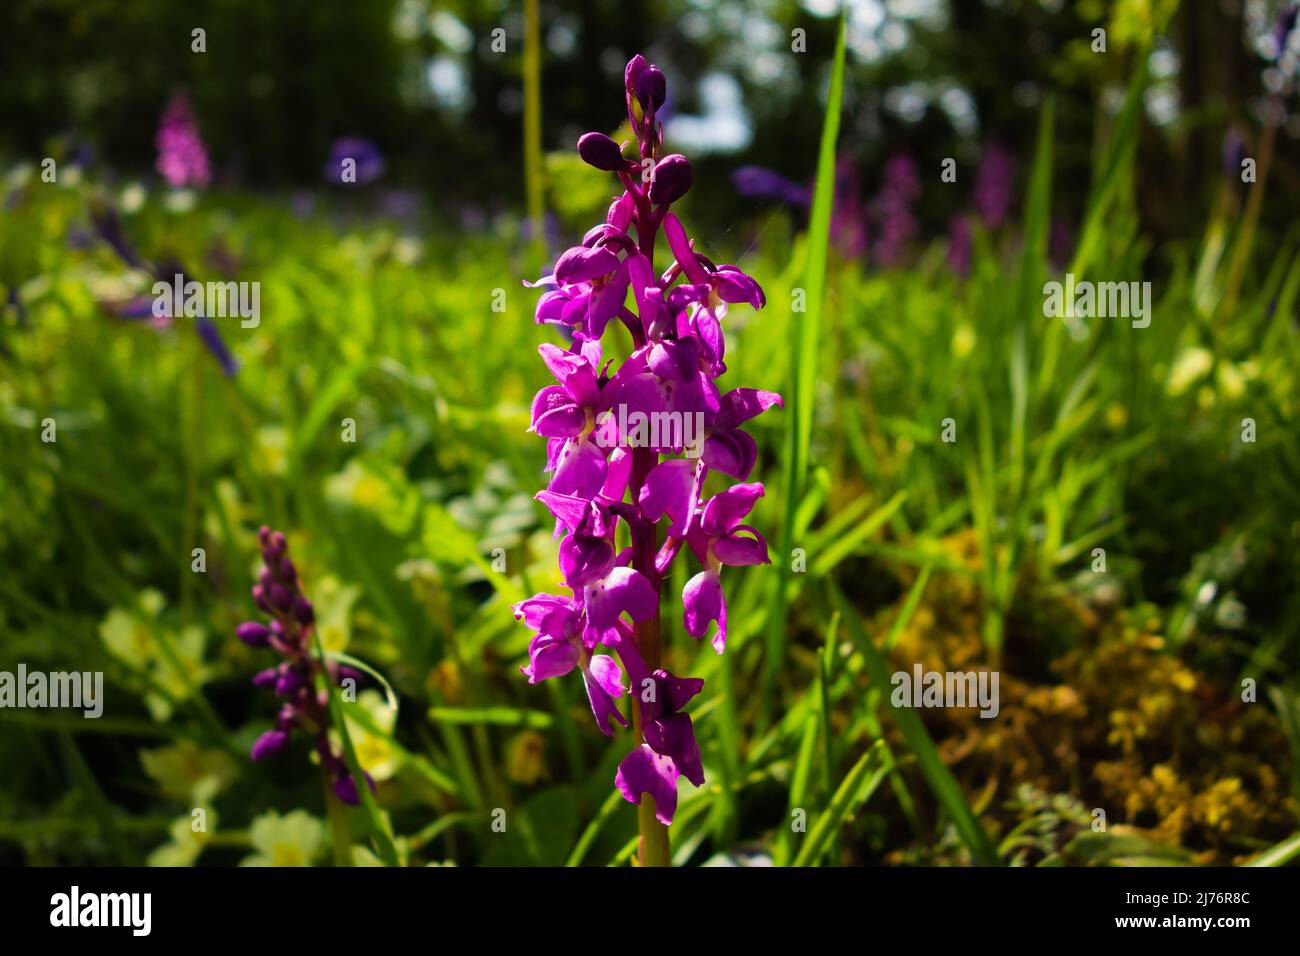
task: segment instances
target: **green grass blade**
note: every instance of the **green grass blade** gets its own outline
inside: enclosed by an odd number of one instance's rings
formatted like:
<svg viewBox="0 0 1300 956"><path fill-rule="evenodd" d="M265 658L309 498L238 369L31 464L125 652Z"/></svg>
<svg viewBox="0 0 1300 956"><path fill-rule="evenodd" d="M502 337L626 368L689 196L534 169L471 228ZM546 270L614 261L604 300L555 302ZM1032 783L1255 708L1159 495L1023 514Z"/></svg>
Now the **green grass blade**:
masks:
<svg viewBox="0 0 1300 956"><path fill-rule="evenodd" d="M399 865L396 849L388 826L381 813L359 764L346 722L344 706L339 689L332 681L326 680L329 699L329 708L332 722L341 739L345 762L352 777L369 823L380 857L387 866L395 867ZM326 657L318 630L313 632L316 654L324 666Z"/></svg>
<svg viewBox="0 0 1300 956"><path fill-rule="evenodd" d="M794 862L795 867L814 865L828 849L834 836L848 819L868 800L888 774L892 765L883 741L878 739L858 761L840 784L827 808L818 818Z"/></svg>
<svg viewBox="0 0 1300 956"><path fill-rule="evenodd" d="M524 152L526 207L531 226L530 255L533 267L532 274L536 274L544 264L546 256L543 221L544 164L541 143L541 38L539 8L539 0L524 0L525 37L523 55L524 129Z"/></svg>
<svg viewBox="0 0 1300 956"><path fill-rule="evenodd" d="M495 726L524 727L539 730L547 730L552 726L554 719L551 714L541 711L504 706L471 708L434 706L428 710L429 719L437 723L476 726L488 725Z"/></svg>
<svg viewBox="0 0 1300 956"><path fill-rule="evenodd" d="M1262 852L1244 864L1251 867L1274 867L1281 866L1300 855L1300 833L1297 833Z"/></svg>
<svg viewBox="0 0 1300 956"><path fill-rule="evenodd" d="M845 53L845 19L841 13L819 152L816 178L806 250L805 299L807 310L799 321L788 389L790 406L787 422L787 456L784 469L785 505L777 564L777 590L773 611L768 621L762 700L763 725L768 724L784 653L786 622L786 583L789 572L787 558L793 545L795 522L806 482L813 418L821 319L824 305L835 177L835 159L843 96Z"/></svg>

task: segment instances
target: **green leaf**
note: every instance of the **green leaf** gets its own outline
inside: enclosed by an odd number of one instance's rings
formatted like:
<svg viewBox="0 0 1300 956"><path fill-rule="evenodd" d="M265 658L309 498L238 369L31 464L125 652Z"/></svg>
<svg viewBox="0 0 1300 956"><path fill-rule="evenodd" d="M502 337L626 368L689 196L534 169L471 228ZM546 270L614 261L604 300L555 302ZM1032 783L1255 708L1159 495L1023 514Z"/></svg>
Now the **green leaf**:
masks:
<svg viewBox="0 0 1300 956"><path fill-rule="evenodd" d="M780 552L784 556L790 553L806 479L812 431L821 325L825 296L835 178L835 160L843 97L845 57L845 17L841 12L818 157L816 178L807 243L807 259L804 285L806 310L798 319L791 317L791 323L797 325L797 336L791 362L790 406L787 412L787 454L784 471L785 503ZM784 558L778 562L777 588L773 610L768 620L762 702L765 725L772 706L776 681L783 665L786 628L786 581L790 570Z"/></svg>
<svg viewBox="0 0 1300 956"><path fill-rule="evenodd" d="M1247 861L1245 865L1253 867L1274 867L1281 866L1300 855L1300 833L1296 833Z"/></svg>
<svg viewBox="0 0 1300 956"><path fill-rule="evenodd" d="M343 701L339 689L332 681L326 680L332 724L340 736L345 762L352 777L381 858L387 866L394 867L399 865L396 849L386 821L380 811L357 759L346 721ZM324 665L326 657L318 632L313 632L313 638L317 655Z"/></svg>
<svg viewBox="0 0 1300 956"><path fill-rule="evenodd" d="M844 824L871 796L893 767L883 740L877 740L857 762L838 787L828 807L817 819L794 862L795 867L814 865L827 850L833 837Z"/></svg>

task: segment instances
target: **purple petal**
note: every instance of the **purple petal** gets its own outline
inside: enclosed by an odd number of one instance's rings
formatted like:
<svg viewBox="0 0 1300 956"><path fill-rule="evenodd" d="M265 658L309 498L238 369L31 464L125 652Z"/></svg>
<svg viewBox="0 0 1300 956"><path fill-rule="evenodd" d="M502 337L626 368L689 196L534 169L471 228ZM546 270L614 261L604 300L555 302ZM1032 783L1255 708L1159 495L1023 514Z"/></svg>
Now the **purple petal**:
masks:
<svg viewBox="0 0 1300 956"><path fill-rule="evenodd" d="M356 784L350 773L345 768L341 768L339 774L334 780L332 785L335 793L343 803L354 806L359 804L360 800ZM372 792L374 791L374 782L370 775L363 771L363 775L367 785Z"/></svg>
<svg viewBox="0 0 1300 956"><path fill-rule="evenodd" d="M570 285L578 282L587 281L613 272L619 265L618 257L613 251L606 247L587 248L582 246L576 246L567 250L557 261L554 272L555 279L562 285Z"/></svg>
<svg viewBox="0 0 1300 956"><path fill-rule="evenodd" d="M560 494L549 491L543 491L535 495L535 499L541 502L560 523L570 531L577 530L587 513L590 504L589 500L579 496Z"/></svg>
<svg viewBox="0 0 1300 956"><path fill-rule="evenodd" d="M728 430L738 426L762 413L772 406L783 407L782 397L775 392L749 388L735 388L722 396L715 427L719 431Z"/></svg>
<svg viewBox="0 0 1300 956"><path fill-rule="evenodd" d="M617 662L611 656L599 654L591 657L589 665L592 680L610 697L620 697L627 691L622 683L622 672Z"/></svg>
<svg viewBox="0 0 1300 956"><path fill-rule="evenodd" d="M706 465L714 470L743 481L749 477L757 457L757 448L754 439L743 430L735 429L728 431L714 434L705 441L702 457Z"/></svg>
<svg viewBox="0 0 1300 956"><path fill-rule="evenodd" d="M607 463L602 451L591 442L581 442L576 439L568 439L557 455L555 472L548 487L554 493L572 495L589 500L597 494L604 483L607 470Z"/></svg>
<svg viewBox="0 0 1300 956"><path fill-rule="evenodd" d="M539 593L514 605L513 610L516 619L522 620L529 629L539 633L546 633L556 637L570 636L576 632L576 622L580 614L580 608L571 598L543 593Z"/></svg>
<svg viewBox="0 0 1300 956"><path fill-rule="evenodd" d="M722 361L725 351L725 341L719 320L713 309L705 307L697 310L693 320L695 331L702 347L702 356L712 375L717 376L725 372L726 367Z"/></svg>
<svg viewBox="0 0 1300 956"><path fill-rule="evenodd" d="M264 647L269 644L271 632L269 628L258 622L251 621L240 624L237 628L235 633L241 641L252 647Z"/></svg>
<svg viewBox="0 0 1300 956"><path fill-rule="evenodd" d="M764 489L762 483L749 483L736 485L712 497L705 506L700 525L705 532L715 535L722 535L734 528L744 516L752 510L758 498L763 497Z"/></svg>
<svg viewBox="0 0 1300 956"><path fill-rule="evenodd" d="M711 622L716 621L718 628L712 642L715 649L721 654L725 646L727 619L725 599L718 575L715 571L705 570L692 577L683 590L684 626L688 633L697 638L704 637Z"/></svg>
<svg viewBox="0 0 1300 956"><path fill-rule="evenodd" d="M606 540L570 534L562 540L559 547L559 563L566 585L577 593L590 584L599 583L613 570L614 554L613 546ZM591 619L591 609L588 605L588 618Z"/></svg>
<svg viewBox="0 0 1300 956"><path fill-rule="evenodd" d="M714 277L719 296L724 301L731 303L747 303L757 310L763 308L766 302L764 294L757 281L733 265L719 265Z"/></svg>
<svg viewBox="0 0 1300 956"><path fill-rule="evenodd" d="M603 577L588 584L584 592L584 604L587 612L588 630L585 640L589 647L598 642L607 644L618 639L616 631L618 619L624 613L628 613L634 622L652 619L658 610L658 594L654 586L636 570L626 567L614 567Z"/></svg>
<svg viewBox="0 0 1300 956"><path fill-rule="evenodd" d="M647 475L642 487L638 503L644 516L651 522L657 522L665 513L673 520L667 534L674 537L682 537L685 533L695 505L693 496L695 472L694 463L686 459L669 459L659 463Z"/></svg>
<svg viewBox="0 0 1300 956"><path fill-rule="evenodd" d="M752 534L753 538L733 533L717 538L713 543L713 551L716 558L723 564L729 566L749 566L770 563L766 542L756 530L747 526L738 526L736 530L744 530Z"/></svg>
<svg viewBox="0 0 1300 956"><path fill-rule="evenodd" d="M629 283L629 275L627 261L618 264L609 280L594 290L588 301L583 321L583 334L590 339L599 339L603 334L608 322L618 314L625 302Z"/></svg>
<svg viewBox="0 0 1300 956"><path fill-rule="evenodd" d="M678 677L665 669L661 668L655 671L653 676L658 686L658 695L666 713L674 713L680 711L689 701L702 692L704 685L704 680L700 678Z"/></svg>
<svg viewBox="0 0 1300 956"><path fill-rule="evenodd" d="M688 715L678 713L652 720L645 724L644 733L646 742L657 754L670 757L678 771L697 787L702 786L704 782L701 758L691 719Z"/></svg>
<svg viewBox="0 0 1300 956"><path fill-rule="evenodd" d="M529 684L535 684L542 680L567 674L576 666L579 658L579 648L571 639L558 639L549 634L542 633L535 636L530 643L528 652L530 663L519 669L529 680Z"/></svg>
<svg viewBox="0 0 1300 956"><path fill-rule="evenodd" d="M631 194L625 192L612 202L607 214L607 223L625 234L631 223L636 210L635 201Z"/></svg>
<svg viewBox="0 0 1300 956"><path fill-rule="evenodd" d="M535 397L531 407L531 430L547 438L569 438L580 434L587 422L586 411L573 401L568 392L559 386L547 386L539 391Z"/></svg>
<svg viewBox="0 0 1300 956"><path fill-rule="evenodd" d="M681 223L672 213L668 213L663 220L664 233L671 250L687 279L692 283L709 284L709 275L697 260Z"/></svg>
<svg viewBox="0 0 1300 956"><path fill-rule="evenodd" d="M589 699L598 728L608 736L612 736L613 730L612 720L625 727L629 724L615 704L615 699L623 694L625 690L621 684L621 672L613 659L605 655L596 655L591 658L589 667L584 669L583 675Z"/></svg>
<svg viewBox="0 0 1300 956"><path fill-rule="evenodd" d="M699 370L700 345L692 336L683 339L659 341L652 347L647 358L649 368L657 375L663 378L681 381Z"/></svg>
<svg viewBox="0 0 1300 956"><path fill-rule="evenodd" d="M605 482L600 491L601 497L615 502L621 502L625 495L630 479L633 462L633 456L629 450L617 446L611 452L608 459L608 467Z"/></svg>
<svg viewBox="0 0 1300 956"><path fill-rule="evenodd" d="M707 304L709 300L710 286L706 283L689 283L675 286L668 292L665 301L669 310L675 313L679 313L693 303Z"/></svg>
<svg viewBox="0 0 1300 956"><path fill-rule="evenodd" d="M539 346L539 352L548 368L573 401L580 405L590 405L594 403L598 391L595 371L584 355L567 352L554 345L547 343Z"/></svg>
<svg viewBox="0 0 1300 956"><path fill-rule="evenodd" d="M670 825L676 810L677 796L676 784L679 773L672 759L654 752L648 745L642 744L628 754L620 763L615 779L615 785L627 801L639 805L643 794L650 794L656 807L656 818L664 825Z"/></svg>
<svg viewBox="0 0 1300 956"><path fill-rule="evenodd" d="M547 322L556 323L564 321L564 313L574 297L573 293L567 290L552 290L544 293L539 299L535 311L535 320L538 324Z"/></svg>
<svg viewBox="0 0 1300 956"><path fill-rule="evenodd" d="M238 370L238 364L224 342L215 324L208 317L198 317L196 326L198 333L206 348L218 361L226 377L234 377Z"/></svg>

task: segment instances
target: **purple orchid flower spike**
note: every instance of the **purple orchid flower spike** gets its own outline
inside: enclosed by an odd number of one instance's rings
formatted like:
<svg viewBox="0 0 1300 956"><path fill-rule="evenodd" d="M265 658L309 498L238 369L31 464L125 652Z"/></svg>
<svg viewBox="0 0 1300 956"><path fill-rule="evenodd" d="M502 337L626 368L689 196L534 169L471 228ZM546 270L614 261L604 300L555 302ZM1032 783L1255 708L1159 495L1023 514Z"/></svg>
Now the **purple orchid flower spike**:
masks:
<svg viewBox="0 0 1300 956"><path fill-rule="evenodd" d="M992 231L1004 224L1012 200L1015 174L1015 157L1009 150L996 142L986 147L978 172L972 201L986 227Z"/></svg>
<svg viewBox="0 0 1300 956"><path fill-rule="evenodd" d="M253 679L253 685L272 692L281 702L274 727L258 736L249 755L254 762L273 758L286 751L296 730L301 730L310 737L332 791L342 802L354 805L361 801L356 784L343 759L330 742L329 731L331 725L328 691L316 688L318 675L335 684L359 676L355 670L320 660L313 652L314 608L305 595L284 534L264 526L259 531L263 567L251 592L255 604L271 621L248 621L237 626L236 635L248 647L274 650L282 659L277 666L260 671ZM368 786L374 790L374 781L362 771Z"/></svg>
<svg viewBox="0 0 1300 956"><path fill-rule="evenodd" d="M911 207L920 194L920 181L915 160L908 155L895 155L886 162L881 190L872 203L873 222L878 232L874 245L874 255L880 265L888 267L899 264L906 251L907 243L918 233L919 225Z"/></svg>
<svg viewBox="0 0 1300 956"><path fill-rule="evenodd" d="M560 572L569 595L537 594L513 609L534 634L522 672L531 683L580 671L597 727L605 736L630 726L635 737L615 776L615 787L639 808L642 865L669 864L668 829L675 813L679 778L701 787L706 773L686 706L705 687L701 679L676 677L661 666L660 606L668 569L687 543L705 567L682 594L693 633L702 636L710 621L719 621L718 651L725 645L726 621L718 570L722 566L767 562L766 546L757 532L739 523L762 494L762 484L744 484L720 492L701 506L703 487L711 472L745 480L755 465L758 443L740 427L782 400L776 393L744 388L721 392L715 380L726 372L723 324L731 307L763 308L766 299L758 282L735 265L716 265L698 252L672 207L695 186L694 167L684 155L664 152L660 120L667 96L666 80L658 68L636 55L625 68L625 108L637 144L619 143L599 131L583 134L577 145L584 162L617 178L621 188L603 221L559 257L550 275L528 286L542 289L534 319L565 329L567 346L545 344L538 350L554 381L538 390L531 407L531 430L547 439L548 487L536 496L555 518ZM602 338L612 326L627 331L626 359L616 370L603 357ZM673 261L663 273L654 267L656 239L661 227Z"/></svg>
<svg viewBox="0 0 1300 956"><path fill-rule="evenodd" d="M958 215L951 218L949 224L949 244L946 258L949 267L954 274L963 277L969 272L972 246L971 228L967 217Z"/></svg>

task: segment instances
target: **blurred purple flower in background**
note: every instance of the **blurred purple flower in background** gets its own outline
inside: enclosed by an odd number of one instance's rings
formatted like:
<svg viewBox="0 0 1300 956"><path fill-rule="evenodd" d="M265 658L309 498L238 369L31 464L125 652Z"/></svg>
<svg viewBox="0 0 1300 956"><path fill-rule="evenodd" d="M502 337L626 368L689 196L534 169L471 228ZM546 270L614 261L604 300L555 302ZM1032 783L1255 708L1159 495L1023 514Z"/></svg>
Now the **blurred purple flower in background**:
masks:
<svg viewBox="0 0 1300 956"><path fill-rule="evenodd" d="M294 191L290 196L289 203L292 214L298 218L304 219L308 218L314 213L316 206L316 197L314 193L308 190L299 189Z"/></svg>
<svg viewBox="0 0 1300 956"><path fill-rule="evenodd" d="M1073 230L1067 220L1062 217L1055 217L1049 230L1048 253L1053 264L1060 268L1065 268L1068 263L1073 252L1074 242Z"/></svg>
<svg viewBox="0 0 1300 956"><path fill-rule="evenodd" d="M203 188L209 184L211 176L208 158L188 99L183 93L177 93L170 101L163 114L155 139L158 155L155 167L171 187L178 188L186 187Z"/></svg>
<svg viewBox="0 0 1300 956"><path fill-rule="evenodd" d="M798 184L769 168L756 165L747 165L737 168L732 174L732 181L738 193L747 198L775 200L805 210L811 203L811 191L806 187Z"/></svg>
<svg viewBox="0 0 1300 956"><path fill-rule="evenodd" d="M1275 24L1274 35L1275 59L1280 59L1286 48L1291 33L1297 25L1297 19L1300 14L1300 5L1290 4L1281 11Z"/></svg>
<svg viewBox="0 0 1300 956"><path fill-rule="evenodd" d="M881 190L870 205L870 216L877 229L877 236L872 247L875 260L879 265L887 267L898 264L904 254L907 242L917 234L919 226L911 208L912 204L920 195L920 183L916 162L911 156L899 154L890 158L885 165Z"/></svg>
<svg viewBox="0 0 1300 956"><path fill-rule="evenodd" d="M365 185L377 180L385 171L385 161L374 141L359 137L340 137L331 144L329 158L324 170L324 180L334 183Z"/></svg>
<svg viewBox="0 0 1300 956"><path fill-rule="evenodd" d="M856 164L849 154L842 154L837 158L831 222L831 238L834 246L844 258L851 260L859 259L866 254L869 232L867 212L860 200L860 185Z"/></svg>
<svg viewBox="0 0 1300 956"><path fill-rule="evenodd" d="M968 274L971 260L971 231L969 222L966 216L962 215L952 216L949 222L949 243L947 255L947 262L950 269L959 276L963 277Z"/></svg>
<svg viewBox="0 0 1300 956"><path fill-rule="evenodd" d="M96 203L91 206L91 221L96 232L129 267L149 272L156 281L171 284L177 275L181 276L182 286L186 280L185 271L176 260L167 260L151 265L144 262L127 239L120 217L115 208L108 204ZM138 295L124 302L104 303L105 307L120 318L131 320L147 320L160 331L170 326L175 317L154 315L153 295ZM202 342L220 365L225 375L232 378L238 370L238 364L211 318L200 316L196 318L196 329Z"/></svg>
<svg viewBox="0 0 1300 956"><path fill-rule="evenodd" d="M1226 130L1223 140L1221 150L1221 157L1224 175L1230 179L1235 179L1241 174L1241 164L1245 156L1245 143L1239 127L1235 123Z"/></svg>
<svg viewBox="0 0 1300 956"><path fill-rule="evenodd" d="M865 210L859 200L859 187L855 162L849 154L841 154L837 160L836 177L831 226L832 243L845 259L859 259L866 251L868 229ZM800 185L769 168L755 165L738 167L732 174L732 181L739 194L748 198L775 200L807 213L812 203L812 187Z"/></svg>
<svg viewBox="0 0 1300 956"><path fill-rule="evenodd" d="M995 230L1004 223L1012 201L1016 165L1014 155L1006 148L997 142L986 145L978 172L972 202L988 230Z"/></svg>

